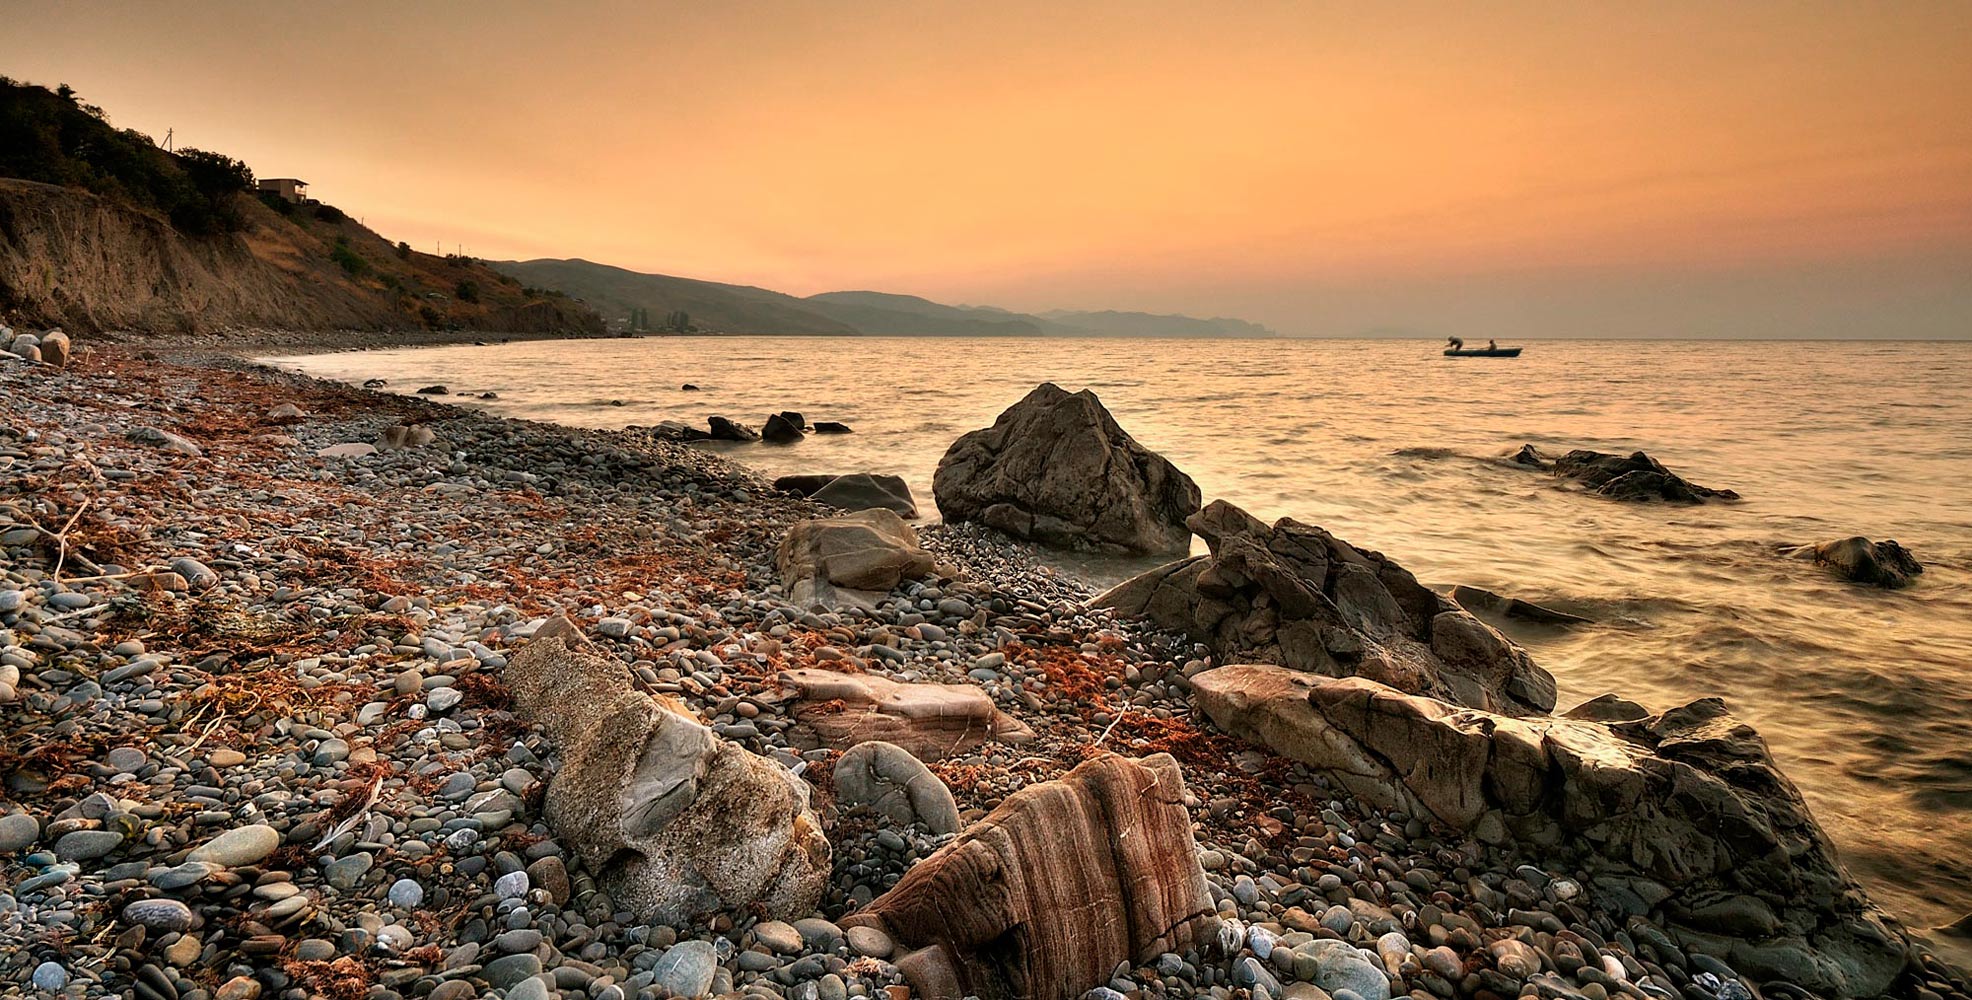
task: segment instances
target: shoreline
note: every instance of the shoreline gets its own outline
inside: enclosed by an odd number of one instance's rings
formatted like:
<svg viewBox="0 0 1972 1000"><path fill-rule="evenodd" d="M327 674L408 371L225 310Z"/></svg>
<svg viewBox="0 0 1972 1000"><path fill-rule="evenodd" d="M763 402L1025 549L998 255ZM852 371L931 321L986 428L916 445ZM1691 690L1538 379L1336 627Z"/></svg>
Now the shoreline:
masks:
<svg viewBox="0 0 1972 1000"><path fill-rule="evenodd" d="M152 969L178 992L223 995L235 962L320 993L354 981L411 996L477 995L496 950L572 988L632 995L654 988L651 958L682 940L728 939L736 951L713 974L722 991L793 997L803 983L861 998L902 982L881 958L856 973L826 948L783 954L746 921L637 934L612 916L536 811L549 748L514 720L498 672L541 620L564 612L655 691L681 699L724 736L792 767L833 759L786 742L776 672L821 664L987 688L998 706L1043 734L1029 747L987 746L934 767L972 820L1023 786L1058 777L1097 749L1174 753L1183 771L1195 835L1221 915L1279 934L1375 941L1393 932L1450 955L1494 997L1509 985L1560 997L1657 996L1629 982L1487 979L1524 945L1541 977L1563 970L1578 926L1592 949L1657 966L1686 998L1724 1000L1728 981L1686 948L1624 948L1644 933L1600 911L1591 872L1436 834L1418 820L1368 808L1320 775L1194 721L1185 671L1199 656L1188 644L1083 607L1087 589L1040 567L1022 546L965 525L921 528L926 547L966 572L869 615L813 614L783 602L773 552L787 526L826 509L775 492L736 461L647 435L513 420L418 397L361 390L234 357L280 355L268 345L189 344L176 340L94 347L69 371L0 363L0 388L36 404L0 422L0 504L9 559L0 635L14 671L0 715L16 738L7 797L43 823L31 845L55 854L7 873L21 909L0 908L0 933L20 933L30 920L60 930L0 961L0 982L23 982L46 961L94 989L119 986L118 958ZM1124 976L1147 996L1237 989L1257 938L1227 954L1198 954ZM182 873L190 847L241 824L272 826L279 846L238 865ZM871 892L931 842L894 846L843 821L835 851L886 859L847 881ZM177 901L195 918L128 943L106 940L131 901ZM430 426L439 444L348 459L315 456L325 446L371 443L399 421ZM551 890L521 925L490 896L495 878L519 870ZM463 332L420 345L287 341L297 354L491 340ZM864 897L833 882L821 913L838 920ZM1940 996L1965 996L1964 983L1940 967L1920 984ZM1433 995L1426 965L1396 965L1398 984ZM149 573L149 587L106 577L116 567ZM410 936L406 947L376 948L388 927ZM317 845L347 813L361 824ZM73 519L51 554L46 536ZM285 403L303 416L270 418Z"/></svg>

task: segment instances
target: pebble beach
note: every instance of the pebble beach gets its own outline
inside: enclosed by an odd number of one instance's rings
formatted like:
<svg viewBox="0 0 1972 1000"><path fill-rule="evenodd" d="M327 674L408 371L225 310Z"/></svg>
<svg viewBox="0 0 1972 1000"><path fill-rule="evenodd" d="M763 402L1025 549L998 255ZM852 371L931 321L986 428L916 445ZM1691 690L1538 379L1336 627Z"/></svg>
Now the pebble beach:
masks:
<svg viewBox="0 0 1972 1000"><path fill-rule="evenodd" d="M839 753L798 739L782 672L815 666L903 681L975 685L1037 735L1018 745L996 742L929 764L968 821L1102 753L1173 756L1218 920L1213 940L1117 969L1089 1000L1162 996L1312 1000L1727 999L1808 997L1806 991L1750 981L1717 956L1673 942L1635 898L1602 893L1588 869L1435 828L1420 818L1366 806L1323 775L1217 731L1193 712L1188 678L1212 666L1202 646L1088 606L1088 588L1045 567L1026 545L972 524L924 526L918 537L953 573L904 585L872 609L819 612L788 602L774 556L791 524L828 514L724 458L643 432L569 429L322 381L221 355L108 347L80 351L68 367L0 362L0 670L0 996L134 996L149 1000L432 1000L747 996L770 1000L908 1000L893 941L873 928L839 926L952 836L835 805L829 776ZM555 750L517 715L500 670L555 616L566 616L646 692L679 700L717 733L808 781L834 853L828 888L816 912L795 921L730 913L690 927L654 926L618 909L540 814ZM1962 975L1927 952L1896 987L1902 997L1972 998ZM423 445L377 447L399 425L430 428Z"/></svg>

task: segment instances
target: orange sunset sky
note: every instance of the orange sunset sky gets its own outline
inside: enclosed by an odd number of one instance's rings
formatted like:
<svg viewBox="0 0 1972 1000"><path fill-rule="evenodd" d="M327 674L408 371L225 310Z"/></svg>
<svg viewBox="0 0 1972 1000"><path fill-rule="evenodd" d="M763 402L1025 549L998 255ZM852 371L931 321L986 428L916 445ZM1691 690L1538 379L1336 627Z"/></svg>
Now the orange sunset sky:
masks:
<svg viewBox="0 0 1972 1000"><path fill-rule="evenodd" d="M390 238L492 258L569 257L807 293L863 287L1020 309L1111 308L1239 316L1307 335L1972 337L1972 3L1739 3L981 4L55 3L0 0L0 73L34 83L69 83L119 125L245 158L260 176L295 176Z"/></svg>

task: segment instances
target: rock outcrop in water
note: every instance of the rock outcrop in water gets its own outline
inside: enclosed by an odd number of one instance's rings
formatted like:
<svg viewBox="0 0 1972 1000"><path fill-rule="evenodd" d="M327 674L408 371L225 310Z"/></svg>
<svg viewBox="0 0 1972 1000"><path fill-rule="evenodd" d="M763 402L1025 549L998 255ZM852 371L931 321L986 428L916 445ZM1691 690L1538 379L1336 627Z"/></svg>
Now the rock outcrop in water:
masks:
<svg viewBox="0 0 1972 1000"><path fill-rule="evenodd" d="M1019 790L951 843L912 868L893 889L842 921L843 927L877 927L908 950L895 960L918 996L931 1000L1071 1000L1106 982L1120 963L1134 965L1201 944L1217 922L1184 803L1184 782L1177 762L1165 753L1137 760L1105 753L1053 780Z"/></svg>
<svg viewBox="0 0 1972 1000"><path fill-rule="evenodd" d="M1124 432L1094 394L1086 389L1073 394L1046 382L1001 414L992 427L966 434L953 443L937 465L933 485L935 503L947 522L977 521L1014 536L1057 547L1139 554L1184 554L1191 544L1185 518L1199 509L1200 491L1188 476Z"/></svg>
<svg viewBox="0 0 1972 1000"><path fill-rule="evenodd" d="M1456 704L1514 715L1544 713L1554 708L1555 681L1518 646L1450 600L1419 583L1405 568L1379 553L1355 548L1318 527L1283 518L1270 527L1226 501L1215 501L1187 521L1212 551L1138 576L1095 598L1093 603L1127 615L1139 615L1209 646L1220 661L1267 662L1330 677L1359 676Z"/></svg>
<svg viewBox="0 0 1972 1000"><path fill-rule="evenodd" d="M1230 665L1194 676L1195 702L1219 728L1327 772L1363 800L1425 818L1492 843L1514 842L1537 854L1580 857L1604 892L1662 910L1695 948L1716 949L1739 971L1836 996L1880 996L1907 965L1906 946L1869 903L1842 865L1793 784L1780 772L1756 732L1731 717L1717 699L1704 699L1654 716L1617 699L1598 699L1561 718L1511 718L1412 696L1363 678L1327 679L1269 665Z"/></svg>
<svg viewBox="0 0 1972 1000"><path fill-rule="evenodd" d="M1792 554L1830 568L1839 576L1848 581L1891 589L1909 586L1925 569L1909 550L1893 540L1874 542L1862 535L1793 549Z"/></svg>
<svg viewBox="0 0 1972 1000"><path fill-rule="evenodd" d="M1573 450L1550 462L1534 445L1526 445L1509 460L1515 464L1545 469L1553 475L1580 483L1591 492L1617 500L1636 501L1658 500L1696 504L1712 499L1737 500L1740 496L1730 489L1713 489L1696 485L1672 473L1654 458L1641 450L1625 456L1582 449Z"/></svg>
<svg viewBox="0 0 1972 1000"><path fill-rule="evenodd" d="M1485 589L1467 585L1456 585L1448 592L1451 599L1467 610L1478 615L1489 615L1537 624L1564 626L1571 625L1594 624L1592 619L1550 608L1528 601L1495 593Z"/></svg>
<svg viewBox="0 0 1972 1000"><path fill-rule="evenodd" d="M616 904L653 923L681 926L712 913L757 907L771 916L800 917L814 910L829 876L831 850L809 805L807 785L776 763L716 735L681 705L643 694L624 665L597 655L564 618L544 625L533 641L511 657L503 675L520 713L540 725L559 750L562 765L548 786L542 813L605 886Z"/></svg>

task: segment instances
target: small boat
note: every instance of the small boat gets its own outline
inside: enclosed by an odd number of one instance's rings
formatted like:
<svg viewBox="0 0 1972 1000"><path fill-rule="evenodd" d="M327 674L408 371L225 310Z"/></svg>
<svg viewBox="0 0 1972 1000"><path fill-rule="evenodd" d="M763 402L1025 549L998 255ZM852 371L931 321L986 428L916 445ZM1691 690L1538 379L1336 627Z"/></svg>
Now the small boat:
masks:
<svg viewBox="0 0 1972 1000"><path fill-rule="evenodd" d="M1443 351L1443 355L1447 357L1488 357L1511 358L1517 357L1522 353L1522 348L1516 347L1508 348L1449 348Z"/></svg>

